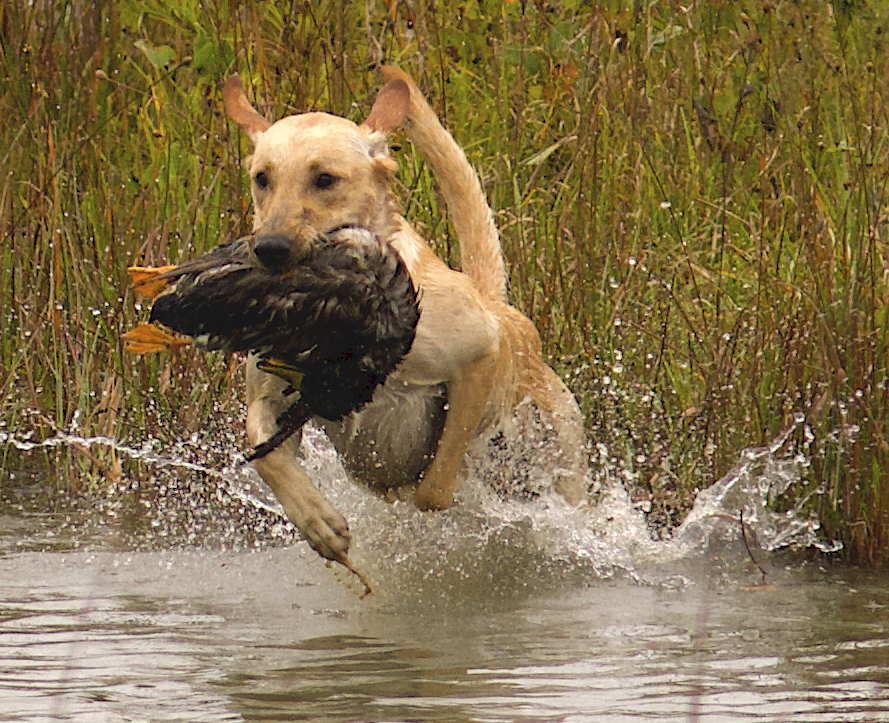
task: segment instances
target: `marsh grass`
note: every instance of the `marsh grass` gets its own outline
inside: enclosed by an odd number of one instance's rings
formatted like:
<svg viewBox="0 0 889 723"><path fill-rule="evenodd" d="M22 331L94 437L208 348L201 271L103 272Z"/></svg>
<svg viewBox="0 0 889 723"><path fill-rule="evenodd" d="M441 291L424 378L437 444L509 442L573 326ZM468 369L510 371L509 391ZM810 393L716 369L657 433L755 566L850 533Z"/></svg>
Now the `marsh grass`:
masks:
<svg viewBox="0 0 889 723"><path fill-rule="evenodd" d="M227 73L240 70L258 107L272 118L303 110L325 110L361 120L380 82L372 70L381 59L412 71L484 179L503 237L514 302L536 321L551 359L578 395L601 453L622 460L633 495L663 530L680 519L698 489L723 474L743 447L768 441L800 412L808 415L795 440L809 461L804 481L778 502L789 507L810 495L808 506L857 563L886 564L889 547L887 464L887 178L887 4L792 2L590 4L576 0L357 3L338 0L287 3L121 2L109 9L95 1L12 3L1 7L2 49L0 224L0 353L2 357L3 425L40 436L77 418L82 431L126 437L171 439L237 418L238 361L188 354L136 359L123 354L119 336L138 316L124 278L128 264L169 262L194 255L249 228L249 208L239 163L250 149L221 115L220 88ZM406 145L400 152L399 189L409 216L453 265L460 253L429 174ZM72 487L121 473L121 462L108 454L72 450L45 461ZM4 470L22 465L7 449Z"/></svg>

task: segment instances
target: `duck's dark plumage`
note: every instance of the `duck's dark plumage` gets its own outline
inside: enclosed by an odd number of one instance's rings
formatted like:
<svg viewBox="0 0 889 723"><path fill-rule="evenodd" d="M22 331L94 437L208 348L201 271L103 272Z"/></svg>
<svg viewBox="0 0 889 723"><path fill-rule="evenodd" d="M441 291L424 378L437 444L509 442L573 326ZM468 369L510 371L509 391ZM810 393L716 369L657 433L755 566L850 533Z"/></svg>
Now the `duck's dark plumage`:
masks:
<svg viewBox="0 0 889 723"><path fill-rule="evenodd" d="M195 344L209 350L258 353L261 367L292 381L298 373L303 375L292 406L279 421L280 432L254 452L254 458L268 452L298 428L311 414L337 421L370 401L376 387L384 382L411 348L419 316L418 297L401 257L364 229L347 228L316 245L308 257L282 271L265 267L253 254L249 237L222 245L202 257L163 272L154 279L169 284L154 301L149 321L191 338Z"/></svg>

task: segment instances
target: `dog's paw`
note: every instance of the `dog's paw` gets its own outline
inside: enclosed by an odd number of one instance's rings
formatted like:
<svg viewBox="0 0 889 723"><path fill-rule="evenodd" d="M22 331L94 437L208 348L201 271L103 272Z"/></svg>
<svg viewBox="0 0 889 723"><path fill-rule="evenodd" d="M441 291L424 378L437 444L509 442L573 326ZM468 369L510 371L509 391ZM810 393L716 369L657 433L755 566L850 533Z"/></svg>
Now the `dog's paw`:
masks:
<svg viewBox="0 0 889 723"><path fill-rule="evenodd" d="M352 538L347 521L337 510L328 504L324 504L304 515L297 526L309 545L320 555L328 559L336 561L340 559L348 552Z"/></svg>
<svg viewBox="0 0 889 723"><path fill-rule="evenodd" d="M417 508L423 511L438 511L447 509L453 504L453 491L425 484L425 480L417 489L414 496L414 501Z"/></svg>

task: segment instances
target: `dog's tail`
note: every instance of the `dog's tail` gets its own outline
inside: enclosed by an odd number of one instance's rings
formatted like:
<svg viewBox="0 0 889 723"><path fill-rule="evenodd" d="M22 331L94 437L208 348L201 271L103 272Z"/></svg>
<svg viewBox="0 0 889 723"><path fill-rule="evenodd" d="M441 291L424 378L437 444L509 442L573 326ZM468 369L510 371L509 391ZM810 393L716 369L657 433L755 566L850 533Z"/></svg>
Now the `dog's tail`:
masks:
<svg viewBox="0 0 889 723"><path fill-rule="evenodd" d="M467 274L481 293L489 299L506 302L506 271L498 231L478 176L461 149L448 131L444 128L410 76L394 66L384 66L381 71L387 81L403 80L410 88L410 105L405 126L406 135L432 169L452 216L460 245L463 272Z"/></svg>

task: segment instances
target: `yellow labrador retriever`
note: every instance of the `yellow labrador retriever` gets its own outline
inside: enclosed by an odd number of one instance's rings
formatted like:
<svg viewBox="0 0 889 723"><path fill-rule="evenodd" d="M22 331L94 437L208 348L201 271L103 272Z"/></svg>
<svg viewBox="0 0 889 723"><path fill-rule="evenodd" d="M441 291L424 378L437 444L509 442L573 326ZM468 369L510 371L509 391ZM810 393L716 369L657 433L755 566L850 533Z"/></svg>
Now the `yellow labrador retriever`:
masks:
<svg viewBox="0 0 889 723"><path fill-rule="evenodd" d="M459 146L441 124L409 76L392 67L382 69L387 81L362 125L318 111L289 117L270 123L249 104L238 76L229 77L224 92L226 111L251 140L255 149L245 163L251 180L255 212L256 254L269 265L297 262L318 236L349 226L369 229L400 254L421 297L421 315L414 344L397 370L363 410L340 424L322 422L352 476L378 490L417 483L414 501L422 511L449 508L460 485L464 458L474 441L488 442L505 426L513 430L513 439L537 436L527 447L546 471L551 484L570 504L577 505L586 493L586 446L581 415L575 398L542 359L540 338L532 322L507 302L505 267L497 229L479 180ZM461 248L462 272L450 269L400 215L389 183L398 165L389 155L387 136L400 126L431 168L451 212ZM255 464L311 547L327 558L338 559L349 549L351 537L347 521L314 487L300 463L298 434ZM252 444L261 444L276 431L276 418L288 404L282 379L260 371L251 357L247 370L248 435Z"/></svg>

